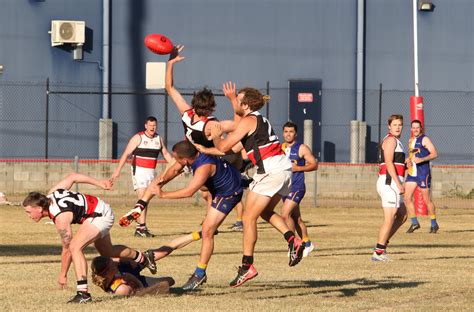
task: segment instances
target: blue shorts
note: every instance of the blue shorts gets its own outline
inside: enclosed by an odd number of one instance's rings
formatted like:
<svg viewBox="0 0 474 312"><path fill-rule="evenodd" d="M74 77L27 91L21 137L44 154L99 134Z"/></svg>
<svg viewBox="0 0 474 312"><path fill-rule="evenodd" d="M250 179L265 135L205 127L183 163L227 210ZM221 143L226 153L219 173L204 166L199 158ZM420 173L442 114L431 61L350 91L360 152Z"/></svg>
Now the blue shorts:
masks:
<svg viewBox="0 0 474 312"><path fill-rule="evenodd" d="M287 200L288 199L293 201L297 203L297 204L301 204L300 203L304 197L305 193L305 190L298 190L296 191L291 191L287 196L283 197L283 201Z"/></svg>
<svg viewBox="0 0 474 312"><path fill-rule="evenodd" d="M216 209L226 215L228 215L236 205L240 202L242 198L243 193L242 191L229 196L222 196L216 195L212 200L212 208Z"/></svg>
<svg viewBox="0 0 474 312"><path fill-rule="evenodd" d="M412 176L408 175L406 178L405 183L408 182L416 182L418 186L419 187L424 189L426 188L430 188L431 186L431 176L429 173L428 175L420 176Z"/></svg>

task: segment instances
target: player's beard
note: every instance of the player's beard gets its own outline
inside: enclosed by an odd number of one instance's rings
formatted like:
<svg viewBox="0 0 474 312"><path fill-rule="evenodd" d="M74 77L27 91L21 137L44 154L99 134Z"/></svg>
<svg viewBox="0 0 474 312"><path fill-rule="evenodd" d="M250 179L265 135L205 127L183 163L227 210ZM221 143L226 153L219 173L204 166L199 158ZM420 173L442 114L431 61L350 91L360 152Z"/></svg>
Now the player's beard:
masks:
<svg viewBox="0 0 474 312"><path fill-rule="evenodd" d="M237 108L237 110L235 112L238 116L243 117L245 116L245 111L241 108Z"/></svg>

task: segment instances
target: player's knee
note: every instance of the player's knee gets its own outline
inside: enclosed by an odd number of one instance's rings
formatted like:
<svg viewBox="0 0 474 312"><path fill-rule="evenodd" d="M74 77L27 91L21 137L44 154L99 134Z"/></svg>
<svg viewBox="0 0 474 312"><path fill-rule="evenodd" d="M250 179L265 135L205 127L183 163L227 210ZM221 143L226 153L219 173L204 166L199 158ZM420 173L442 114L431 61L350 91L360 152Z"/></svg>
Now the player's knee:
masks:
<svg viewBox="0 0 474 312"><path fill-rule="evenodd" d="M202 232L202 239L208 239L213 237L216 229L215 227L203 225Z"/></svg>
<svg viewBox="0 0 474 312"><path fill-rule="evenodd" d="M252 224L256 224L257 218L254 216L250 214L246 214L245 211L242 216L242 220L244 224L244 227L247 223L248 225ZM262 218L267 221L268 221L263 215L262 213Z"/></svg>
<svg viewBox="0 0 474 312"><path fill-rule="evenodd" d="M71 241L71 243L69 245L69 250L72 255L80 253L82 253L83 248L84 248L83 244L80 243L76 241Z"/></svg>

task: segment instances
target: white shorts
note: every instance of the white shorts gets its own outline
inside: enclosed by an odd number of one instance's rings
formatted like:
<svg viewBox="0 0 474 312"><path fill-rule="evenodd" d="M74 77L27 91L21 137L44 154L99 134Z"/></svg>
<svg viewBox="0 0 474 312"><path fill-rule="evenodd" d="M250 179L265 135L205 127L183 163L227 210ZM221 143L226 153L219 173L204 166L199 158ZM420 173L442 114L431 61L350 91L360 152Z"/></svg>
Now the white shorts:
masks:
<svg viewBox="0 0 474 312"><path fill-rule="evenodd" d="M252 177L254 180L249 186L249 190L261 195L272 197L276 194L281 195L283 198L289 194L291 186L291 179L292 173L290 169L282 171L266 173L264 174L256 174Z"/></svg>
<svg viewBox="0 0 474 312"><path fill-rule="evenodd" d="M400 192L393 178L390 185L386 185L386 175L380 175L377 181L377 191L381 199L383 208L399 208L403 201L403 197ZM402 184L405 180L401 177L398 178Z"/></svg>
<svg viewBox="0 0 474 312"><path fill-rule="evenodd" d="M92 224L98 228L100 232L102 238L108 235L114 223L114 215L113 211L110 206L110 205L101 200L100 199L94 212L102 214L102 216L92 218L88 218L83 222L88 222Z"/></svg>
<svg viewBox="0 0 474 312"><path fill-rule="evenodd" d="M136 167L135 174L134 176L133 173L133 167L132 170L132 178L133 186L134 190L141 189L146 189L155 178L156 177L156 173L154 169L144 168L140 167Z"/></svg>

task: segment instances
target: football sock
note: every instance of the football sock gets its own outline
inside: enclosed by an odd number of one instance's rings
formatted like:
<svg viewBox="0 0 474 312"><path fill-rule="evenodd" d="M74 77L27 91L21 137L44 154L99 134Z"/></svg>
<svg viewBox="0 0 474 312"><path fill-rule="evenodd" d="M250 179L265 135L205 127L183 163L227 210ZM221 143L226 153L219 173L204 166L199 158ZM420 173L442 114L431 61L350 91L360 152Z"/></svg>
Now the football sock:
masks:
<svg viewBox="0 0 474 312"><path fill-rule="evenodd" d="M410 217L412 224L418 224L418 221L416 216L410 216Z"/></svg>
<svg viewBox="0 0 474 312"><path fill-rule="evenodd" d="M77 281L77 290L78 292L82 292L87 293L88 291L87 279L83 280L81 280Z"/></svg>
<svg viewBox="0 0 474 312"><path fill-rule="evenodd" d="M138 263L139 263L139 264L144 262L145 259L142 252L138 251L135 252L137 253L133 260Z"/></svg>
<svg viewBox="0 0 474 312"><path fill-rule="evenodd" d="M295 236L294 232L290 231L286 231L288 232L284 233L284 236L285 240L289 243L287 244L292 244L294 240Z"/></svg>
<svg viewBox="0 0 474 312"><path fill-rule="evenodd" d="M201 239L202 237L202 233L203 232L199 231L200 232L196 231L191 233L193 241L197 241Z"/></svg>
<svg viewBox="0 0 474 312"><path fill-rule="evenodd" d="M146 230L146 223L140 224L139 222L136 227L137 230L142 231Z"/></svg>
<svg viewBox="0 0 474 312"><path fill-rule="evenodd" d="M195 270L195 274L199 277L203 277L206 273L207 264L198 263L198 264Z"/></svg>
<svg viewBox="0 0 474 312"><path fill-rule="evenodd" d="M147 208L148 202L145 201L140 199L141 200L138 200L135 206L135 208L140 208L142 211Z"/></svg>
<svg viewBox="0 0 474 312"><path fill-rule="evenodd" d="M431 226L433 227L437 225L436 216L437 215L432 215L430 216L431 220Z"/></svg>
<svg viewBox="0 0 474 312"><path fill-rule="evenodd" d="M383 254L386 250L386 245L384 245L377 243L376 248L375 246L375 251L377 255L379 255Z"/></svg>
<svg viewBox="0 0 474 312"><path fill-rule="evenodd" d="M243 255L242 262L242 267L244 270L248 270L253 263L253 256L249 256Z"/></svg>

